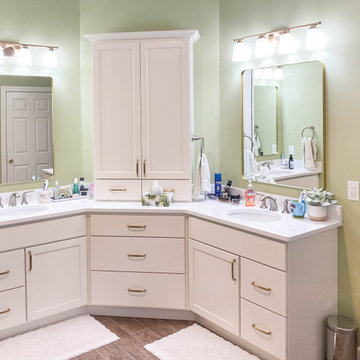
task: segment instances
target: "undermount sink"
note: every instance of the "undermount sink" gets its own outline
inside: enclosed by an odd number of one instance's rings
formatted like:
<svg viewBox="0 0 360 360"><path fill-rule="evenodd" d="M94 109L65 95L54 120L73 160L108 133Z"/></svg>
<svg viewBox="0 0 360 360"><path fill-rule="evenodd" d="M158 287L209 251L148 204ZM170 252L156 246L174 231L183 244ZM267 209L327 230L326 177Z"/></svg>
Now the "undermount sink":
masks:
<svg viewBox="0 0 360 360"><path fill-rule="evenodd" d="M16 207L9 207L5 209L0 209L0 217L5 216L12 217L10 216L15 216L30 215L47 210L47 206L37 205L26 205L22 206L20 205Z"/></svg>
<svg viewBox="0 0 360 360"><path fill-rule="evenodd" d="M233 210L227 213L231 216L241 220L256 222L274 222L282 220L282 216L279 214L267 210L247 209L244 209L240 210Z"/></svg>

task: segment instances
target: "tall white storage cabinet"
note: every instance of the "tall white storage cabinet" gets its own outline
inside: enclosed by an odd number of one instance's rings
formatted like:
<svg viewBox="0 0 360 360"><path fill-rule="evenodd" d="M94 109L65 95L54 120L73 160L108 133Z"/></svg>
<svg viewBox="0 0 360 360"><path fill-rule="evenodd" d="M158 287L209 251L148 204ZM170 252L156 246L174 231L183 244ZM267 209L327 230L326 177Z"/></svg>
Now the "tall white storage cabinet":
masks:
<svg viewBox="0 0 360 360"><path fill-rule="evenodd" d="M200 38L197 30L94 34L85 36L93 43L94 98L94 143L95 199L100 200L140 200L142 192L151 190L153 180L158 180L162 187L175 189L175 201L191 201L191 133L192 111L192 45Z"/></svg>

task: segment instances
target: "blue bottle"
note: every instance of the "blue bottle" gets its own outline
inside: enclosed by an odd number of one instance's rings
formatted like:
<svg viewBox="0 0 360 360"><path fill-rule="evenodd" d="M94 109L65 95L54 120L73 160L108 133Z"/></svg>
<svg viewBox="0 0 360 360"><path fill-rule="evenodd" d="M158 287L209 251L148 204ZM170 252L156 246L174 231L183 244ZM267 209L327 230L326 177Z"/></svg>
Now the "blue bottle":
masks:
<svg viewBox="0 0 360 360"><path fill-rule="evenodd" d="M214 174L215 178L215 194L216 196L220 196L221 194L221 173L216 173Z"/></svg>

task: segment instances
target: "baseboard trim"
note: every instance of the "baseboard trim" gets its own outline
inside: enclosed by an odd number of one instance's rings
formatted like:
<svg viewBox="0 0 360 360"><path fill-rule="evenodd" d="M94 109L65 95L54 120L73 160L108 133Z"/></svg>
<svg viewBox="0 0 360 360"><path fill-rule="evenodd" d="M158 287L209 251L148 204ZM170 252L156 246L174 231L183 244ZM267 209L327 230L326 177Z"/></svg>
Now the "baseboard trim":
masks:
<svg viewBox="0 0 360 360"><path fill-rule="evenodd" d="M193 312L185 310L162 309L148 308L120 307L116 306L89 305L88 305L88 313L91 315L119 316L124 317L133 317L154 318L163 319L186 320L193 321L195 320L195 316Z"/></svg>

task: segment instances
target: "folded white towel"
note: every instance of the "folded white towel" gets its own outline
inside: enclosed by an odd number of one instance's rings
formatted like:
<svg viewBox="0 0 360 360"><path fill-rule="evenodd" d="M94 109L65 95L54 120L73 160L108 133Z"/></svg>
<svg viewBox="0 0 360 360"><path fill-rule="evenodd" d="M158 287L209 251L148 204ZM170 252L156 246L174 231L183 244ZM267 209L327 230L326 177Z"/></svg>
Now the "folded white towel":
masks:
<svg viewBox="0 0 360 360"><path fill-rule="evenodd" d="M302 140L301 149L302 147L302 155L304 162L304 168L308 170L317 170L316 165L316 160L317 148L313 139L304 137Z"/></svg>
<svg viewBox="0 0 360 360"><path fill-rule="evenodd" d="M195 180L193 192L193 198L196 200L202 199L204 194L208 194L211 192L210 173L209 165L207 157L203 152L202 157L200 154L199 157L198 162L196 168Z"/></svg>

